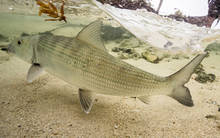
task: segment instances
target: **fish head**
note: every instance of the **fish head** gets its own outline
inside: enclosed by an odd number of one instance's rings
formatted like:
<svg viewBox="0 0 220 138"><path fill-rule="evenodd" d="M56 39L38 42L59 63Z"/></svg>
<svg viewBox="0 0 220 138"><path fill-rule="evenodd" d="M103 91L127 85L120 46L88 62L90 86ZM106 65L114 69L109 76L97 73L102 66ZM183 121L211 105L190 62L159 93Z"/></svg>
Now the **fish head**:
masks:
<svg viewBox="0 0 220 138"><path fill-rule="evenodd" d="M30 64L32 61L34 48L34 44L36 44L36 41L37 35L32 35L22 34L21 36L14 39L12 41L9 45L8 50L9 55L11 53L16 56L20 58L25 61L29 62Z"/></svg>

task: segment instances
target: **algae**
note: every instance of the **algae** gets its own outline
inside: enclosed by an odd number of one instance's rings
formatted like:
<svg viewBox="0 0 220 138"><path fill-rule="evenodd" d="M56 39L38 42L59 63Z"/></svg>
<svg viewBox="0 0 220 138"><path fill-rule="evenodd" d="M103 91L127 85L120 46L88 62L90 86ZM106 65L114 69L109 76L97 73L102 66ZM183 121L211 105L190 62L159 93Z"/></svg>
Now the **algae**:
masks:
<svg viewBox="0 0 220 138"><path fill-rule="evenodd" d="M196 76L195 80L201 83L204 83L211 82L215 81L216 77L215 74L209 73L209 74L205 72L205 71L202 64L201 64L196 68L195 73L196 74L198 75Z"/></svg>

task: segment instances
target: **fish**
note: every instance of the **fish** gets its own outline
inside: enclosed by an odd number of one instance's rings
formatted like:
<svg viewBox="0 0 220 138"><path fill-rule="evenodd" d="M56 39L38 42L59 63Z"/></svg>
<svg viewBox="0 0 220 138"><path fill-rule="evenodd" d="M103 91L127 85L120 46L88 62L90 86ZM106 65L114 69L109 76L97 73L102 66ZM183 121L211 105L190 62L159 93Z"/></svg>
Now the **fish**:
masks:
<svg viewBox="0 0 220 138"><path fill-rule="evenodd" d="M207 52L201 52L182 68L173 74L164 77L144 71L125 62L109 54L108 51L104 45L101 35L102 20L98 20L94 21L85 27L78 33L76 37L68 37L60 35L57 35L47 32L29 35L23 34L18 38L14 39L9 45L8 52L31 64L27 74L27 82L31 83L36 80L43 70L53 75L78 88L78 94L81 107L86 114L90 113L92 107L97 94L118 96L135 97L139 99L144 103L148 103L148 98L153 95L167 95L182 104L189 107L194 105L190 91L185 85L190 79L195 69L207 55Z"/></svg>

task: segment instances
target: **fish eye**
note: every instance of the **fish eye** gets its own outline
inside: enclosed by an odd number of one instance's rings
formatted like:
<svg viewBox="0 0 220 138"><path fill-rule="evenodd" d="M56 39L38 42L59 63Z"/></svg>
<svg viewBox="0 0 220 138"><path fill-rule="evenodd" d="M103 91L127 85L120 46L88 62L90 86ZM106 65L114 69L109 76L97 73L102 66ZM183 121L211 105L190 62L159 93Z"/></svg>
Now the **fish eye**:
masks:
<svg viewBox="0 0 220 138"><path fill-rule="evenodd" d="M19 39L17 43L19 45L21 45L21 41Z"/></svg>

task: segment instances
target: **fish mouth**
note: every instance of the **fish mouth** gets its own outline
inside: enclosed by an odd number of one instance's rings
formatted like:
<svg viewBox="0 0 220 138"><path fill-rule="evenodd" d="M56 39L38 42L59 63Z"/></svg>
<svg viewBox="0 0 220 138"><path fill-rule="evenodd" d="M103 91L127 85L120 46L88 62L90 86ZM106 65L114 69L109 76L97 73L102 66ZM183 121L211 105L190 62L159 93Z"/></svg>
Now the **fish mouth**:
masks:
<svg viewBox="0 0 220 138"><path fill-rule="evenodd" d="M1 43L0 45L0 49L3 51L8 51L8 49L10 45L10 43Z"/></svg>
<svg viewBox="0 0 220 138"><path fill-rule="evenodd" d="M4 45L0 45L0 49L3 51L9 52L9 50L10 44L2 44Z"/></svg>
<svg viewBox="0 0 220 138"><path fill-rule="evenodd" d="M1 48L2 51L10 52L8 50L8 48Z"/></svg>
<svg viewBox="0 0 220 138"><path fill-rule="evenodd" d="M0 47L0 49L3 51L7 51L5 52L9 53L9 47Z"/></svg>

